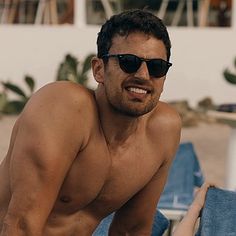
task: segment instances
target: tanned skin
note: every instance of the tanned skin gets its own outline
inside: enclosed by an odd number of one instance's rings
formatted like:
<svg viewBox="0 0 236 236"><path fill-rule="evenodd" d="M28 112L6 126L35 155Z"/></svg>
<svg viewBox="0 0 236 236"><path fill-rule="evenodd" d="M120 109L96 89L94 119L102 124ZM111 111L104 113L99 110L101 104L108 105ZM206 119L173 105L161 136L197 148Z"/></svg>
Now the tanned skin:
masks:
<svg viewBox="0 0 236 236"><path fill-rule="evenodd" d="M181 124L178 114L169 106L159 100L164 84L165 78L150 78L145 61L136 73L128 74L121 70L116 58L110 58L105 66L103 59L95 58L91 61L94 76L99 85L94 93L79 85L69 82L58 82L47 85L34 94L19 117L14 126L8 152L0 167L0 236L90 236L102 219L112 212L117 211L108 234L112 236L122 235L139 236L150 235L157 204L165 183L170 165L179 143ZM140 32L135 32L125 36L114 36L109 54L130 53L145 58L158 58L167 59L165 46L162 41ZM131 92L130 87L141 89L147 93ZM140 114L135 116L126 114L127 109ZM149 112L142 114L146 107L149 107Z"/></svg>

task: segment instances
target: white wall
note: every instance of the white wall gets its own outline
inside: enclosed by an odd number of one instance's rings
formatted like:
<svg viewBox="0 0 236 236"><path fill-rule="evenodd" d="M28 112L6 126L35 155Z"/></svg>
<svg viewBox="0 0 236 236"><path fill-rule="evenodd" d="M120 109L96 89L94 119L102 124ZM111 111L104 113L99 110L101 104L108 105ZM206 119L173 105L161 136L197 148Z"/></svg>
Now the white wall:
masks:
<svg viewBox="0 0 236 236"><path fill-rule="evenodd" d="M216 103L231 102L236 102L236 86L229 85L223 78L222 73L225 68L233 64L233 60L236 56L236 28L234 23L232 28L191 28L183 27L169 28L171 38L173 47L171 60L173 65L169 72L163 97L164 100L187 99L193 104L206 96L211 96ZM70 53L78 57L79 59L92 52L96 52L96 36L99 29L97 26L84 28L83 26L34 26L0 25L0 80L5 80L9 79L21 85L24 74L29 74L36 78L38 88L49 82L54 81L58 66L66 53Z"/></svg>
<svg viewBox="0 0 236 236"><path fill-rule="evenodd" d="M222 75L223 71L226 67L230 67L234 69L233 64L233 60L236 56L236 32L231 29L211 28L195 28L190 29L186 28L172 28L170 32L173 44L172 57L173 67L168 75L164 96L167 99L188 99L191 103L195 103L206 96L211 96L216 103L231 102L236 102L236 86L231 85L224 80Z"/></svg>
<svg viewBox="0 0 236 236"><path fill-rule="evenodd" d="M94 28L81 29L71 26L4 26L0 26L0 80L4 80L8 79L21 83L24 75L29 74L36 78L38 87L55 80L56 72L60 62L62 62L65 54L70 53L82 60L88 53L96 52L96 47L95 40L98 29Z"/></svg>

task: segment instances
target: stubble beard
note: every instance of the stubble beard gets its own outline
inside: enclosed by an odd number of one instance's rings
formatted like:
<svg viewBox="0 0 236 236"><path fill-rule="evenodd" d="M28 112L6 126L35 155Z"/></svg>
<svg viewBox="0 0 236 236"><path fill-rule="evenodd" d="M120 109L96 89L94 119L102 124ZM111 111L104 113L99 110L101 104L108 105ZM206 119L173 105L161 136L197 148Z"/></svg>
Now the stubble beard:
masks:
<svg viewBox="0 0 236 236"><path fill-rule="evenodd" d="M132 100L134 101L125 101L124 97L122 97L122 94L117 94L114 96L110 96L106 90L106 95L108 103L113 111L117 112L123 115L131 117L139 117L148 113L151 111L156 107L159 100L159 97L156 97L151 99L145 104L137 100L138 101Z"/></svg>

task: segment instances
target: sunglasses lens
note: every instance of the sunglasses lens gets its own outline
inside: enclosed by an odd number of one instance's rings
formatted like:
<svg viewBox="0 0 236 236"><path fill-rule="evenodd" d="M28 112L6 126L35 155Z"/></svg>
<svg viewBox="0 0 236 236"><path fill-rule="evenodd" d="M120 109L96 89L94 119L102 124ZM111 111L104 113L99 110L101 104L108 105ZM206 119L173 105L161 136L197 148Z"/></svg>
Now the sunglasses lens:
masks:
<svg viewBox="0 0 236 236"><path fill-rule="evenodd" d="M165 76L168 71L169 68L172 64L162 59L148 59L146 60L135 55L131 54L115 54L109 55L105 55L104 58L108 57L116 57L118 58L120 67L124 72L129 73L135 73L140 67L143 61L145 61L147 65L150 76L152 76L158 78Z"/></svg>
<svg viewBox="0 0 236 236"><path fill-rule="evenodd" d="M165 61L161 59L155 59L148 61L147 64L149 72L150 75L154 77L161 77L165 75L166 75L167 72L169 68L168 62Z"/></svg>
<svg viewBox="0 0 236 236"><path fill-rule="evenodd" d="M141 64L141 61L137 56L133 55L123 55L119 57L119 63L122 70L127 73L133 73L137 71Z"/></svg>

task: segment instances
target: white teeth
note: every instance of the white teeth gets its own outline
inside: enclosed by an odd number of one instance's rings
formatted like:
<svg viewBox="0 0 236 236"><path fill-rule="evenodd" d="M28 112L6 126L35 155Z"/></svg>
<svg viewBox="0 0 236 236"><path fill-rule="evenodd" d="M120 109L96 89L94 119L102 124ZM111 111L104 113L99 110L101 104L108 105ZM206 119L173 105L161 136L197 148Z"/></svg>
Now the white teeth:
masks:
<svg viewBox="0 0 236 236"><path fill-rule="evenodd" d="M135 92L133 93L146 94L147 92L148 91L138 88L130 87L129 89L128 87L128 91Z"/></svg>

